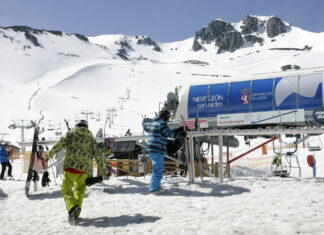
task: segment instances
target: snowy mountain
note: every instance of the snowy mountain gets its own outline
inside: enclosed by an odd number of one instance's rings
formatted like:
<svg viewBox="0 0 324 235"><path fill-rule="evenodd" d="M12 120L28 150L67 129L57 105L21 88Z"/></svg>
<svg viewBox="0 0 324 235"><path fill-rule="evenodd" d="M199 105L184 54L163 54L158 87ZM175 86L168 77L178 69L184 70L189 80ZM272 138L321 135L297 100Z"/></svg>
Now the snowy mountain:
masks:
<svg viewBox="0 0 324 235"><path fill-rule="evenodd" d="M138 133L142 131L141 122L144 115L152 117L166 99L167 93L181 86L180 92L192 82L201 82L207 79L217 81L244 77L253 74L276 72L288 69L304 69L324 66L322 60L324 53L324 33L313 33L293 26L274 16L256 16L250 15L241 21L234 24L221 19L214 20L195 32L193 37L178 42L164 43L153 40L149 36L103 35L89 38L78 34L69 34L58 31L38 30L23 26L0 28L0 89L2 97L0 104L4 112L1 117L0 132L9 133L8 139L15 141L21 139L19 130L8 130L12 119L38 119L40 110L45 114L45 120L42 124L47 127L50 122L58 128L60 122L63 128L63 119L69 119L72 126L75 119L86 117L80 111L94 112L94 117L89 116L90 126L94 133L105 124L107 109L116 109L113 123L107 124L105 132L109 135L124 134L129 127L132 132ZM27 131L26 139L31 138L31 131ZM55 138L54 134L50 137Z"/></svg>

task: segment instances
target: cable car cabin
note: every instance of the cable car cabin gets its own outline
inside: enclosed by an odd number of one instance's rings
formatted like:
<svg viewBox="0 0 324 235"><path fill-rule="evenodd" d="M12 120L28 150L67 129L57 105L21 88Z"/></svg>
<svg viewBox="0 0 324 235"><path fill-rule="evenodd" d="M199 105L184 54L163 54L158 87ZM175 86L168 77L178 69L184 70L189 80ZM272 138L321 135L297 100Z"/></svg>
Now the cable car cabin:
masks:
<svg viewBox="0 0 324 235"><path fill-rule="evenodd" d="M243 80L234 80L229 82L192 85L185 91L180 101L175 117L175 123L181 123L180 115L183 115L188 123L186 123L189 128L193 128L194 120L198 117L200 128L253 128L263 126L275 126L280 124L287 127L292 126L320 125L314 118L313 111L320 106L323 110L323 82L324 68L320 71L312 70L293 72L287 72L280 74L271 74L267 76L253 77Z"/></svg>

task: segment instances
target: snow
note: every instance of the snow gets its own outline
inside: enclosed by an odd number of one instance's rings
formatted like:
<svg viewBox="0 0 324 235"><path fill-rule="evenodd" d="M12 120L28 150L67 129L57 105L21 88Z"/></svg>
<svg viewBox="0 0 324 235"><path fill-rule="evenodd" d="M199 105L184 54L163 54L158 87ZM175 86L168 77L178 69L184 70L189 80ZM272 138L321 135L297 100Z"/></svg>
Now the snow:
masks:
<svg viewBox="0 0 324 235"><path fill-rule="evenodd" d="M49 33L38 34L37 38L42 47L35 47L22 33L0 28L0 105L2 109L0 125L0 133L9 133L5 138L15 144L20 141L20 129L7 129L13 120L37 120L42 110L45 120L40 124L47 128L50 121L56 128L61 125L63 134L67 131L63 122L66 118L73 127L75 119L84 118L80 112L86 110L100 113L100 122L89 117L90 129L95 134L101 128L106 127L105 132L108 136L123 135L129 128L135 135L142 132L141 122L144 116L152 118L171 91L180 86L180 97L189 85L207 82L219 82L281 71L280 67L288 64L301 66L302 69L318 67L323 69L324 43L324 33L313 33L291 26L288 32L272 39L268 38L263 28L257 35L265 40L263 44L247 45L233 53L225 52L217 55L217 49L213 43L203 45L206 50L192 52L193 37L182 41L167 43L156 42L163 52L154 51L152 46L138 45L136 36L118 35L102 35L89 38L89 42L85 42L72 35L57 36ZM232 164L232 177L221 184L217 178L196 178L194 184L188 184L188 178L165 176L161 182L168 192L164 195L153 195L148 192L150 177L115 177L88 188L86 194L79 224L75 226L68 224L64 201L60 192L61 179L57 178L57 186L52 175L50 187L40 188L27 199L24 194L26 174L22 173L22 160L14 160L14 176L18 181L0 181L1 234L323 234L324 208L323 198L324 169L323 150L316 153L318 171L316 178L312 178L312 170L306 163L307 150L300 146L297 154L302 170L302 178L297 177L297 170L293 169L290 177L280 178L271 176L270 164L274 153L268 148L268 155L264 155L258 150ZM259 144L262 139L252 140L251 147L245 146L242 139L239 149L231 149L232 158ZM125 61L117 56L121 40L127 42L132 48L126 50L129 60ZM105 125L106 109L117 109L112 126ZM312 47L311 51L289 50L269 50L275 48L302 48L306 45ZM47 131L42 135L49 139L59 139L53 132ZM31 140L33 131L25 129L25 140ZM264 16L258 18L265 21L270 17ZM238 30L242 22L234 24ZM216 146L214 152L219 153Z"/></svg>
<svg viewBox="0 0 324 235"><path fill-rule="evenodd" d="M290 27L289 31L272 39L268 38L263 27L257 35L265 40L263 44L248 44L233 53L225 52L217 55L217 47L212 43L203 45L205 49L196 52L192 51L193 38L189 38L182 41L167 43L156 42L162 51L158 52L153 50L153 46L136 44L138 39L145 36L113 35L101 35L94 37L90 37L88 42L79 40L76 36L63 33L59 36L46 32L35 35L42 47L35 47L22 33L7 29L0 29L0 58L1 62L0 79L0 89L2 96L7 98L0 100L0 104L6 112L2 115L2 120L0 124L0 133L8 133L7 139L15 143L21 138L19 132L8 130L8 126L15 120L19 119L27 112L39 114L40 109L46 117L41 124L46 128L49 121L57 126L65 119L69 120L72 127L76 118L86 118L80 114L84 110L90 110L95 113L100 113L101 121L97 122L90 120L90 128L95 133L104 126L107 109L115 108L117 110L113 125L105 130L108 135L123 135L129 128L134 133L142 132L141 122L143 116L152 118L159 108L159 104L164 102L168 93L181 86L180 97L190 83L223 82L227 80L235 80L255 74L268 73L280 71L281 66L289 64L306 68L323 67L323 33L314 33L303 30L297 27ZM122 48L122 42L127 42L130 48L124 47L130 61L124 61L115 54ZM281 50L269 50L272 48L289 47L302 49L306 44L313 48L309 51ZM32 131L26 131L25 137L29 141L32 137ZM48 138L56 139L59 137L52 134L46 134ZM268 20L267 16L259 16L259 20ZM232 24L239 27L241 22ZM129 90L130 97L125 93ZM129 124L130 116L133 121ZM67 129L62 129L63 134ZM36 115L31 119L37 119Z"/></svg>
<svg viewBox="0 0 324 235"><path fill-rule="evenodd" d="M309 150L300 148L298 155L302 170L302 178L294 176L283 178L271 176L270 166L258 167L244 167L239 164L244 162L243 158L237 161L238 166L232 167L232 179L225 178L225 183L220 183L218 178L196 177L194 184L188 184L188 178L164 176L162 180L162 186L168 190L164 195L153 195L148 192L149 187L150 175L143 177L112 177L102 183L88 187L84 198L80 221L74 225L68 224L65 204L60 191L61 179L56 177L58 185L55 185L53 176L50 172L52 182L50 187L43 188L39 185L38 191L34 192L31 186L31 195L28 199L24 194L24 189L26 174L21 174L20 160L14 160L14 177L23 181L0 181L1 223L1 234L253 234L323 234L324 209L324 202L322 196L324 192L324 167L323 150L317 153L318 176L312 179L312 169L306 165L306 156ZM260 149L253 154L260 156Z"/></svg>

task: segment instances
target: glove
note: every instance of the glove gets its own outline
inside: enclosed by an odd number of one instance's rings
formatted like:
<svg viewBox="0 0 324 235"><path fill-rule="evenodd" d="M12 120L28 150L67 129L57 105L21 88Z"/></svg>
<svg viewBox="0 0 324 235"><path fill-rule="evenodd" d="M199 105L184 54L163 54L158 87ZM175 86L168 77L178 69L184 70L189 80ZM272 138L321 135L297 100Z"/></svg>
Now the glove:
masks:
<svg viewBox="0 0 324 235"><path fill-rule="evenodd" d="M180 133L181 137L185 138L187 136L187 132L184 131Z"/></svg>
<svg viewBox="0 0 324 235"><path fill-rule="evenodd" d="M85 182L87 185L88 186L90 186L96 183L102 182L103 179L102 176L97 176L99 177L88 177Z"/></svg>
<svg viewBox="0 0 324 235"><path fill-rule="evenodd" d="M183 127L181 126L173 130L177 133L181 131L183 131Z"/></svg>
<svg viewBox="0 0 324 235"><path fill-rule="evenodd" d="M49 175L48 171L46 171L43 173L42 180L42 187L44 187L49 186L49 182L51 182L50 178L49 180Z"/></svg>

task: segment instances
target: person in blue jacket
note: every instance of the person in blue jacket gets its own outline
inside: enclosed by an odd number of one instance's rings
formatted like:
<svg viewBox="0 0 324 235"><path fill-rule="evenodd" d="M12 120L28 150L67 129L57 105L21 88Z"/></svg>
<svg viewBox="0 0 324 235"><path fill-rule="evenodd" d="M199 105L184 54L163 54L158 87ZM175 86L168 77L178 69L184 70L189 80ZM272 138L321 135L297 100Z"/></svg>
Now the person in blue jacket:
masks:
<svg viewBox="0 0 324 235"><path fill-rule="evenodd" d="M0 178L1 181L2 179L3 181L5 172L7 165L8 167L8 177L12 177L11 173L12 169L12 167L10 163L8 158L9 154L8 150L7 152L8 144L4 144L3 146L0 146L0 160L2 168Z"/></svg>
<svg viewBox="0 0 324 235"><path fill-rule="evenodd" d="M160 111L158 116L153 119L152 123L150 128L148 141L147 146L147 150L151 159L152 163L152 173L149 192L156 194L160 194L165 193L165 189L160 187L163 174L163 169L164 155L167 149L167 142L168 138L172 138L176 139L182 137L180 136L185 136L185 132L184 132L182 127L175 130L171 130L167 125L167 123L170 119L171 115L169 111L164 109Z"/></svg>

